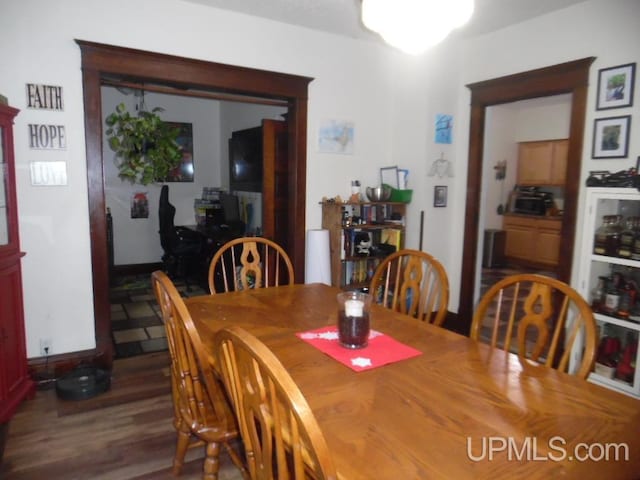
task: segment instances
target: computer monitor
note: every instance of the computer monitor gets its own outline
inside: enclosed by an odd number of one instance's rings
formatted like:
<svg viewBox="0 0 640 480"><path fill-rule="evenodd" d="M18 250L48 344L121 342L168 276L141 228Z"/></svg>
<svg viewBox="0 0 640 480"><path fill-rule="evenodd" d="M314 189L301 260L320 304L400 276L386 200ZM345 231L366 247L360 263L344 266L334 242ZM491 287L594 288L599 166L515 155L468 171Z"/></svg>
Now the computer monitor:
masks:
<svg viewBox="0 0 640 480"><path fill-rule="evenodd" d="M220 197L220 201L224 212L224 220L226 224L232 224L241 220L240 215L239 204L239 200L237 196L232 194L222 192Z"/></svg>

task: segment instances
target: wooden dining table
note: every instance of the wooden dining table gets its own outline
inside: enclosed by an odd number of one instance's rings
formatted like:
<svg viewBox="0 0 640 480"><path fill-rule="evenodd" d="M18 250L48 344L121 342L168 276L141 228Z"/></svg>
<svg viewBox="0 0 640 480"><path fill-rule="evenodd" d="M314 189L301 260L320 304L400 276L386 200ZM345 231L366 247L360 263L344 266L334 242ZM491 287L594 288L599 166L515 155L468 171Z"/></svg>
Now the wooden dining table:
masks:
<svg viewBox="0 0 640 480"><path fill-rule="evenodd" d="M324 434L341 479L395 480L432 479L640 479L640 400L604 388L579 378L542 366L521 362L518 357L466 337L375 305L371 309L371 328L420 351L418 356L357 373L299 338L296 334L337 323L337 288L321 284L306 284L192 297L184 301L204 342L211 348L214 333L225 326L238 325L260 338L279 358L305 396Z"/></svg>

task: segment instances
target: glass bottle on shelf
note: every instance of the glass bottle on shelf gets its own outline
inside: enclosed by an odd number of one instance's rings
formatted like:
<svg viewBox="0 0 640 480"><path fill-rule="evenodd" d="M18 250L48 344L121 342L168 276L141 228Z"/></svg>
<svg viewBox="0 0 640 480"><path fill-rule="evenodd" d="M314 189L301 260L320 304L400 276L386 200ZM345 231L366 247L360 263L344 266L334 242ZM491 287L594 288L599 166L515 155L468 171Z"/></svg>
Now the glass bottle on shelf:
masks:
<svg viewBox="0 0 640 480"><path fill-rule="evenodd" d="M638 341L637 335L630 331L627 331L625 345L618 363L616 367L615 377L632 385L635 372Z"/></svg>
<svg viewBox="0 0 640 480"><path fill-rule="evenodd" d="M614 274L608 281L607 284L604 303L603 307L604 313L612 316L616 314L618 310L620 299L621 294L619 289L618 282Z"/></svg>
<svg viewBox="0 0 640 480"><path fill-rule="evenodd" d="M627 217L624 228L620 233L619 244L617 251L617 257L631 259L634 245L634 241L637 230L638 217Z"/></svg>
<svg viewBox="0 0 640 480"><path fill-rule="evenodd" d="M604 299L606 288L606 284L607 278L602 276L598 277L598 282L591 292L591 304L593 311L597 312L601 310Z"/></svg>
<svg viewBox="0 0 640 480"><path fill-rule="evenodd" d="M632 297L630 288L628 283L626 283L623 289L619 290L620 294L619 303L618 308L616 313L617 317L624 319L628 319L632 305Z"/></svg>
<svg viewBox="0 0 640 480"><path fill-rule="evenodd" d="M601 364L612 369L616 367L621 347L621 343L615 332L611 331L611 326L608 325L604 327L598 348L596 361Z"/></svg>
<svg viewBox="0 0 640 480"><path fill-rule="evenodd" d="M640 261L640 217L636 217L637 221L635 227L634 235L634 239L632 247L631 259Z"/></svg>
<svg viewBox="0 0 640 480"><path fill-rule="evenodd" d="M606 215L602 217L602 222L600 226L596 229L594 240L594 246L593 253L600 255L606 255L607 249L607 234L609 230L611 221L611 215ZM640 242L640 238L638 238L639 244Z"/></svg>
<svg viewBox="0 0 640 480"><path fill-rule="evenodd" d="M611 256L616 256L617 254L620 243L620 236L623 229L622 220L622 215L612 215L609 224L606 234L606 255Z"/></svg>

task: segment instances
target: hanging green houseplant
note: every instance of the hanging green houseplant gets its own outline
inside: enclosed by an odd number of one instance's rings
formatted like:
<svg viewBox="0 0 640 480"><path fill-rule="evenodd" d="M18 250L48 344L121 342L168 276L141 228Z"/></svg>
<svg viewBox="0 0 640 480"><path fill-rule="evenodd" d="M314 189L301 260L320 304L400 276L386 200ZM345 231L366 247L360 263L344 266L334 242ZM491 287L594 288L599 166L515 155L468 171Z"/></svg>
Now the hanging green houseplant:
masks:
<svg viewBox="0 0 640 480"><path fill-rule="evenodd" d="M176 139L180 130L164 122L156 113L164 109L157 107L150 111L140 109L137 115L131 115L127 110L125 105L121 102L116 108L114 112L107 116L106 121L107 128L106 133L110 148L116 153L116 163L121 179L144 185L151 183L164 181L168 176L170 171L178 166L182 157L182 150Z"/></svg>

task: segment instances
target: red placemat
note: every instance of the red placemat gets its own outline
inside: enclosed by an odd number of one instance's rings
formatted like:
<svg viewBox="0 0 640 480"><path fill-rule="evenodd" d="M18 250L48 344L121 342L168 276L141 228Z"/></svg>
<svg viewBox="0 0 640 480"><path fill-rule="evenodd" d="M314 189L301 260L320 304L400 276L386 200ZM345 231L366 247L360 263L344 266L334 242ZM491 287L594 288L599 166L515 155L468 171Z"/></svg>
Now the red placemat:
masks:
<svg viewBox="0 0 640 480"><path fill-rule="evenodd" d="M349 349L339 345L337 327L329 326L305 332L295 334L301 339L355 371L364 371L417 356L422 354L422 352L397 341L391 337L375 330L371 330L367 347L359 349Z"/></svg>

